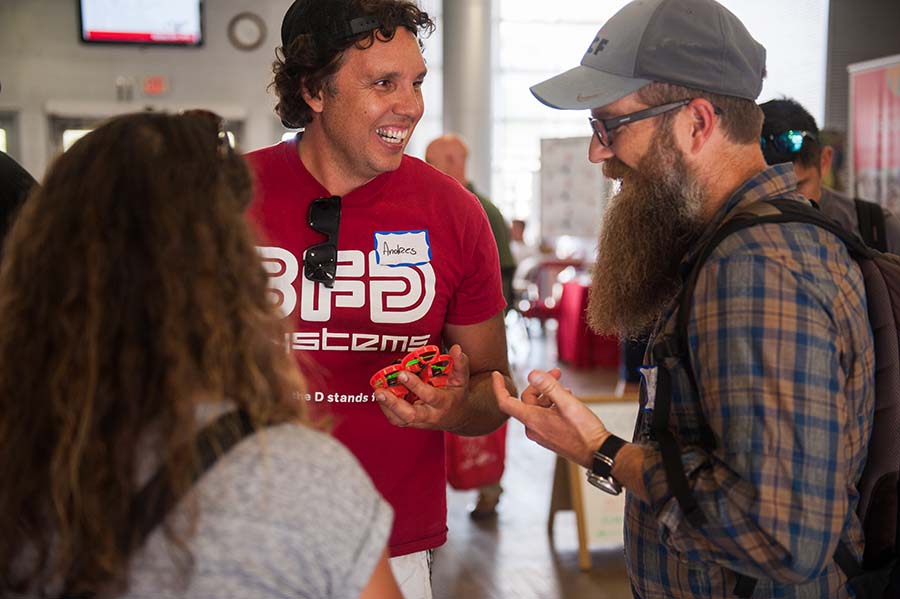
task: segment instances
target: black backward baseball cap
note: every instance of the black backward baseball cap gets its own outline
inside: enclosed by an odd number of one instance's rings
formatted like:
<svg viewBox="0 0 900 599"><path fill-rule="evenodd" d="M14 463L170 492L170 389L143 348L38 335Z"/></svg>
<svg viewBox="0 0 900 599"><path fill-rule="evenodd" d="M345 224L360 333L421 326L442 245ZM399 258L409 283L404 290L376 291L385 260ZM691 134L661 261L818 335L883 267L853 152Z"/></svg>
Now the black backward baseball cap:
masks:
<svg viewBox="0 0 900 599"><path fill-rule="evenodd" d="M307 34L320 35L336 41L345 39L380 28L381 24L376 17L362 14L355 10L351 0L295 0L285 13L281 30L282 45L287 46L299 36Z"/></svg>
<svg viewBox="0 0 900 599"><path fill-rule="evenodd" d="M578 66L530 88L536 98L550 107L560 109L588 109L609 104L653 82L671 83L704 91L754 100L760 95L765 69L766 49L754 39L736 16L713 0L632 0L603 25Z"/></svg>

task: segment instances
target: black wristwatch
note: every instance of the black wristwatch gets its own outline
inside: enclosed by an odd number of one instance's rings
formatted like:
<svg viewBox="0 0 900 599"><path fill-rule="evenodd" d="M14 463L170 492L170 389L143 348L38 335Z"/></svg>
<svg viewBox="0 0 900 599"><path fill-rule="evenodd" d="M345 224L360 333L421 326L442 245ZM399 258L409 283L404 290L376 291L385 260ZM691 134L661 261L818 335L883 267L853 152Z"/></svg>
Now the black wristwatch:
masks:
<svg viewBox="0 0 900 599"><path fill-rule="evenodd" d="M601 445L594 454L594 457L591 470L587 471L587 479L590 484L612 495L617 495L621 493L622 487L612 476L612 470L615 458L620 449L628 443L623 439L611 434Z"/></svg>

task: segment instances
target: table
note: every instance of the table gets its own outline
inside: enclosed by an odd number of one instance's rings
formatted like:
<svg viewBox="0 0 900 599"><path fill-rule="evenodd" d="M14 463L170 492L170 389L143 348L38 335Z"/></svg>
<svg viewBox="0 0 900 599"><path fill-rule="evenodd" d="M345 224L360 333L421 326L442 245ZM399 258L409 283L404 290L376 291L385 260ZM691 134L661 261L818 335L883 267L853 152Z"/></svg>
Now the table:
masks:
<svg viewBox="0 0 900 599"><path fill-rule="evenodd" d="M576 278L563 284L561 297L559 302L557 338L558 359L576 368L584 368L599 367L617 369L619 361L619 344L616 336L598 335L589 329L586 319L586 311L588 303L589 286L582 278Z"/></svg>
<svg viewBox="0 0 900 599"><path fill-rule="evenodd" d="M624 492L616 496L610 495L590 485L586 479L586 471L582 466L557 456L548 519L548 534L552 539L555 515L558 511L571 510L575 512L578 541L578 565L584 572L591 569L590 547L602 547L621 546L623 542L624 512ZM588 406L603 419L608 429L622 438L630 439L639 407L637 395L595 397Z"/></svg>

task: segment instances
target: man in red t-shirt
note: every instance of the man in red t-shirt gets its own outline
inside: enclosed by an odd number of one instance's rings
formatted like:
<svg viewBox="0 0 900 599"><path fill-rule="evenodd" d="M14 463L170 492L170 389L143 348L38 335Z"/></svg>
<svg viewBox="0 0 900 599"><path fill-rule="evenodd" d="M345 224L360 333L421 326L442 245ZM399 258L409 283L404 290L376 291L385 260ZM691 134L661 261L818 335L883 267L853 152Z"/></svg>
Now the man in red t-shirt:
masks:
<svg viewBox="0 0 900 599"><path fill-rule="evenodd" d="M490 371L503 372L510 389L498 254L487 219L477 199L454 180L403 152L423 112L422 83L426 74L418 34L433 30L433 22L409 0L298 0L287 10L282 27L282 42L273 85L279 100L276 110L286 126L304 129L292 140L248 154L247 159L255 175L256 195L249 212L264 240L260 251L270 276L272 296L284 315L296 323L285 343L298 357L308 376L310 406L328 412L335 436L352 450L396 513L390 544L392 566L406 598L430 597L430 551L446 539L446 499L443 430L466 435L486 434L505 422L490 388ZM411 350L429 344L449 346L455 369L446 388L433 388L412 375L403 382L418 399L414 404L385 391L372 392L368 378Z"/></svg>

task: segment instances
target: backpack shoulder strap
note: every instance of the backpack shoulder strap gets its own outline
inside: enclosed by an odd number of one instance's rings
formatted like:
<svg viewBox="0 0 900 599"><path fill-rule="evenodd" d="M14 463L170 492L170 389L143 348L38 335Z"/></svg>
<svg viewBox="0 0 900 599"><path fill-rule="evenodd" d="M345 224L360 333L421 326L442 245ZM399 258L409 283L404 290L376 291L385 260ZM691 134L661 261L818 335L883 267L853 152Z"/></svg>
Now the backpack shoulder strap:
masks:
<svg viewBox="0 0 900 599"><path fill-rule="evenodd" d="M887 251L884 213L880 205L857 198L854 200L858 221L858 227L862 238L866 245L879 251L883 252Z"/></svg>
<svg viewBox="0 0 900 599"><path fill-rule="evenodd" d="M192 479L194 484L223 456L238 443L255 432L249 416L243 409L226 413L199 431L193 442L182 447L177 452L182 453L196 450L199 460ZM168 477L164 467L160 467L133 499L131 503L131 512L137 525L130 539L139 547L144 543L151 533L165 518L167 514L182 498L173 496L169 487Z"/></svg>
<svg viewBox="0 0 900 599"><path fill-rule="evenodd" d="M192 486L223 456L238 443L255 432L252 421L247 413L242 410L227 412L199 431L193 442L186 443L176 450L176 455L196 451L199 459L197 466L192 478ZM150 534L165 518L167 514L180 500L182 495L172 496L165 466L160 466L154 474L131 501L130 510L135 525L133 530L120 531L119 543L122 548L141 547ZM99 595L95 592L89 591L75 593L70 590L70 584L66 580L60 597L67 599L94 599Z"/></svg>

